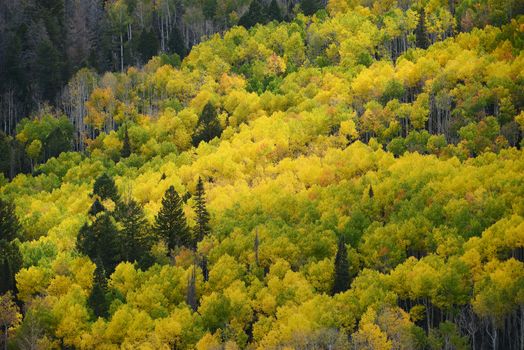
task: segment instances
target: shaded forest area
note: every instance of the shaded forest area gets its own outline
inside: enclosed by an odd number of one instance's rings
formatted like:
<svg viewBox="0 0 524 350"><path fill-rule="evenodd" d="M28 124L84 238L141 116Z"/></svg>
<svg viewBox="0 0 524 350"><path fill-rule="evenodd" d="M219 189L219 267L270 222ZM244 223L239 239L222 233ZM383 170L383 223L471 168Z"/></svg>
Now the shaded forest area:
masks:
<svg viewBox="0 0 524 350"><path fill-rule="evenodd" d="M81 68L88 67L100 73L108 71L121 71L130 66L142 66L152 57L161 53L169 55L175 54L184 59L190 48L204 37L224 30L238 23L248 26L273 20L281 20L291 15L293 8L298 2L287 1L279 4L276 0L266 4L257 0L250 5L248 1L224 1L212 0L200 1L164 0L156 2L144 0L123 0L115 1L93 0L84 1L72 0L51 0L47 1L3 1L0 5L0 103L1 128L5 134L13 135L19 120L37 111L46 103L60 109L62 97L61 93L68 80ZM316 11L315 5L306 5L306 11Z"/></svg>
<svg viewBox="0 0 524 350"><path fill-rule="evenodd" d="M9 136L15 136L20 120L27 117L38 118L47 113L66 114L73 125L83 122L73 118L72 108L80 108L87 100L93 83L85 82L84 93L80 92L77 100L71 101L71 91L65 88L72 76L82 68L89 68L99 73L122 71L130 66L143 66L152 57L162 53L167 63L178 66L193 45L197 44L202 38L224 30L238 23L248 28L256 24L289 19L300 6L298 1L255 1L207 0L198 2L178 0L145 1L127 0L112 1L96 0L83 1L73 0L52 0L48 1L3 1L0 5L0 134L0 148L7 150L0 161L1 170L9 179L20 172L32 171L32 160L24 151L24 147ZM69 143L74 150L84 150L80 144L82 124L70 135L61 135L72 141L59 140L61 151L70 150ZM304 13L312 14L324 6L320 0L303 1ZM51 150L44 154L43 161L59 154ZM64 134L67 130L57 128L56 133Z"/></svg>

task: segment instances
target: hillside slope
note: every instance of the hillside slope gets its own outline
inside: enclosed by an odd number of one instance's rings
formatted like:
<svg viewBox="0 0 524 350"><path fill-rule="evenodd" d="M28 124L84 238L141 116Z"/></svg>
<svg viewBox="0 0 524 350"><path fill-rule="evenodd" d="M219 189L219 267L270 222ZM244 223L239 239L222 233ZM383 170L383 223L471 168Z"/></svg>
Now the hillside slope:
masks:
<svg viewBox="0 0 524 350"><path fill-rule="evenodd" d="M15 306L3 301L4 315L14 315L7 323L10 346L82 349L274 349L521 349L524 343L524 154L521 148L524 125L524 17L518 16L503 25L477 28L478 6L449 9L448 2L351 4L333 0L312 18L300 14L291 22L233 28L196 46L177 68L167 57L154 57L144 68L100 75L81 69L68 86L72 101L89 93L85 105L71 102L69 120L47 114L22 123L16 138L23 145L35 169L32 175L17 175L11 182L2 178L0 212L2 218L0 292L12 291L24 313L17 314ZM64 152L53 158L50 141L75 130L83 152ZM469 12L471 22L458 25L451 10ZM13 209L21 227L4 218L14 219Z"/></svg>

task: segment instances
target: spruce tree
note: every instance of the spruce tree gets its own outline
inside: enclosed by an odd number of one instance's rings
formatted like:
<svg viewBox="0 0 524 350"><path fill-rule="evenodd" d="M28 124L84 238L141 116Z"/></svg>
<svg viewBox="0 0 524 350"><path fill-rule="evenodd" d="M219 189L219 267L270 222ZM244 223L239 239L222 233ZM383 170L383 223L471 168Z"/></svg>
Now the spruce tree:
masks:
<svg viewBox="0 0 524 350"><path fill-rule="evenodd" d="M349 289L350 282L349 267L349 263L347 257L347 251L346 246L343 239L341 238L338 243L338 247L335 259L335 272L333 290L333 294L343 292Z"/></svg>
<svg viewBox="0 0 524 350"><path fill-rule="evenodd" d="M151 57L157 55L159 48L159 43L157 38L153 30L147 30L144 28L140 34L137 45L137 51L139 52L142 63L147 63Z"/></svg>
<svg viewBox="0 0 524 350"><path fill-rule="evenodd" d="M83 254L88 256L93 261L97 262L107 275L110 275L114 270L117 264L122 261L121 257L122 255L123 245L112 217L108 212L103 212L101 215L97 216L91 225L86 224L81 228L77 238L77 249Z"/></svg>
<svg viewBox="0 0 524 350"><path fill-rule="evenodd" d="M280 7L278 4L276 0L272 0L268 8L267 15L269 21L273 21L274 20L279 22L283 20L283 19Z"/></svg>
<svg viewBox="0 0 524 350"><path fill-rule="evenodd" d="M132 153L131 148L129 136L127 126L126 127L124 133L123 147L121 151L121 157L124 158L128 158L131 154Z"/></svg>
<svg viewBox="0 0 524 350"><path fill-rule="evenodd" d="M18 246L14 241L20 233L20 225L16 216L14 204L0 199L0 294L12 290L16 289L15 275L20 269L22 265L22 257Z"/></svg>
<svg viewBox="0 0 524 350"><path fill-rule="evenodd" d="M264 5L261 0L253 0L250 5L248 11L241 17L239 21L239 25L243 26L248 29L259 23L263 24L267 23L267 14L266 9Z"/></svg>
<svg viewBox="0 0 524 350"><path fill-rule="evenodd" d="M209 278L209 273L207 257L203 255L202 255L200 259L200 266L201 268L204 281L205 282L207 282Z"/></svg>
<svg viewBox="0 0 524 350"><path fill-rule="evenodd" d="M426 49L428 48L429 44L425 21L426 14L424 9L422 9L419 14L419 21L415 30L415 38L417 48Z"/></svg>
<svg viewBox="0 0 524 350"><path fill-rule="evenodd" d="M193 269L189 279L188 284L186 296L186 303L190 306L194 313L195 312L196 312L198 305L197 305L196 284L196 268L197 267L193 266Z"/></svg>
<svg viewBox="0 0 524 350"><path fill-rule="evenodd" d="M14 240L18 235L20 231L20 225L17 217L15 213L15 207L13 203L5 201L0 199L0 240L4 240L10 242Z"/></svg>
<svg viewBox="0 0 524 350"><path fill-rule="evenodd" d="M104 173L96 179L94 184L93 191L93 195L98 195L101 200L109 199L113 200L113 202L117 203L120 201L120 197L114 181L109 175Z"/></svg>
<svg viewBox="0 0 524 350"><path fill-rule="evenodd" d="M95 262L97 266L95 270L93 285L91 292L88 299L88 304L93 311L96 318L100 317L104 318L108 316L108 304L106 295L107 291L107 281L103 267L99 259L98 258Z"/></svg>
<svg viewBox="0 0 524 350"><path fill-rule="evenodd" d="M159 237L165 240L170 250L171 250L178 246L182 246L191 247L191 237L182 207L182 201L172 185L166 192L162 200L162 206L156 217L155 222L154 229Z"/></svg>
<svg viewBox="0 0 524 350"><path fill-rule="evenodd" d="M202 11L206 19L213 19L216 13L217 5L217 0L205 0L202 7Z"/></svg>
<svg viewBox="0 0 524 350"><path fill-rule="evenodd" d="M208 102L204 108L199 118L196 131L193 137L192 141L194 146L198 146L201 141L208 142L216 137L220 136L222 132L222 128L218 119L216 109L212 103Z"/></svg>
<svg viewBox="0 0 524 350"><path fill-rule="evenodd" d="M323 8L323 5L322 0L303 0L300 5L300 7L302 11L305 15L310 16L314 14L319 10Z"/></svg>
<svg viewBox="0 0 524 350"><path fill-rule="evenodd" d="M180 57L178 58L182 59L187 56L188 52L188 50L186 46L185 45L185 41L180 31L177 26L174 26L174 27L170 35L169 41L168 44L169 52L175 53Z"/></svg>
<svg viewBox="0 0 524 350"><path fill-rule="evenodd" d="M105 211L106 209L103 205L98 198L96 198L91 207L88 213L91 216L95 216L99 213Z"/></svg>
<svg viewBox="0 0 524 350"><path fill-rule="evenodd" d="M196 187L195 200L196 224L194 230L194 237L193 248L197 249L196 248L197 243L201 241L204 237L210 233L209 220L209 214L206 207L206 202L204 185L202 180L199 176L198 182Z"/></svg>
<svg viewBox="0 0 524 350"><path fill-rule="evenodd" d="M152 263L152 258L150 255L150 250L154 242L154 238L150 233L150 228L146 218L142 209L137 202L133 200L129 200L117 209L117 214L118 220L121 224L122 228L120 232L123 248L122 259L132 262L138 262L140 268L148 268Z"/></svg>

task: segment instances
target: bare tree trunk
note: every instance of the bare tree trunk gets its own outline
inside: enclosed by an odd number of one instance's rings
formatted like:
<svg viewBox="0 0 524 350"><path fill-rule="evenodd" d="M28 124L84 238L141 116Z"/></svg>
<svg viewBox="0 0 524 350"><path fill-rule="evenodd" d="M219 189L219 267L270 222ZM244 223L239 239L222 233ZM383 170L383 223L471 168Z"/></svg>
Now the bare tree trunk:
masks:
<svg viewBox="0 0 524 350"><path fill-rule="evenodd" d="M121 66L121 72L125 71L124 70L123 55L123 35L121 31L120 34L120 50Z"/></svg>

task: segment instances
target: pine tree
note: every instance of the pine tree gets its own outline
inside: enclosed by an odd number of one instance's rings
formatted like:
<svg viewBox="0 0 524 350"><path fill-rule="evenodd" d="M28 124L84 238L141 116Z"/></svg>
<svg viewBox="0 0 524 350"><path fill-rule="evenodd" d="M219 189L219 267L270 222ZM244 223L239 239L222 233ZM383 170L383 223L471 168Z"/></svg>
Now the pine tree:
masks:
<svg viewBox="0 0 524 350"><path fill-rule="evenodd" d="M310 16L316 13L316 12L324 7L323 4L322 0L303 0L300 5L300 7L305 15Z"/></svg>
<svg viewBox="0 0 524 350"><path fill-rule="evenodd" d="M184 246L189 247L191 244L191 237L182 207L182 203L181 199L172 185L166 192L162 200L162 207L156 217L154 229L159 237L165 240L170 250L171 250L178 246Z"/></svg>
<svg viewBox="0 0 524 350"><path fill-rule="evenodd" d="M253 0L250 5L248 11L241 17L239 21L239 25L243 26L248 29L259 23L263 24L267 23L267 12L265 7L263 3L259 0Z"/></svg>
<svg viewBox="0 0 524 350"><path fill-rule="evenodd" d="M121 157L124 158L128 158L131 154L132 153L131 148L129 136L128 131L127 125L124 132L124 134L123 147L121 151Z"/></svg>
<svg viewBox="0 0 524 350"><path fill-rule="evenodd" d="M88 304L94 313L95 317L102 317L104 318L108 316L108 304L106 295L107 291L107 281L103 267L100 260L94 261L97 265L94 276L93 285L91 292L88 299Z"/></svg>
<svg viewBox="0 0 524 350"><path fill-rule="evenodd" d="M117 264L122 261L121 256L122 256L123 244L120 238L113 219L109 213L105 212L95 218L94 222L90 225L85 224L80 230L77 239L77 248L82 254L86 255L101 266L107 275L110 275L114 270Z"/></svg>
<svg viewBox="0 0 524 350"><path fill-rule="evenodd" d="M333 294L343 292L349 289L350 280L349 269L349 263L347 257L347 251L346 246L343 239L339 239L337 252L335 259L335 272L333 290Z"/></svg>
<svg viewBox="0 0 524 350"><path fill-rule="evenodd" d="M17 238L21 228L17 217L15 213L15 207L13 203L5 201L0 199L0 240L4 240L10 242Z"/></svg>
<svg viewBox="0 0 524 350"><path fill-rule="evenodd" d="M150 254L150 250L154 242L154 238L150 233L149 225L142 209L137 202L133 200L129 200L118 208L117 213L117 217L122 227L120 234L123 246L122 259L132 262L138 262L140 268L147 268L151 266L153 260Z"/></svg>
<svg viewBox="0 0 524 350"><path fill-rule="evenodd" d="M210 233L209 220L209 214L206 207L206 202L204 185L202 180L199 176L198 182L196 187L195 202L196 221L196 225L194 229L194 237L193 248L196 249L197 243L201 241L204 237Z"/></svg>
<svg viewBox="0 0 524 350"><path fill-rule="evenodd" d="M110 199L116 203L120 203L120 197L114 181L110 176L104 173L96 179L94 184L93 191L93 195L98 195L101 200Z"/></svg>
<svg viewBox="0 0 524 350"><path fill-rule="evenodd" d="M425 11L423 8L420 12L419 21L415 30L416 44L417 48L427 49L429 45L429 41L428 39L425 21Z"/></svg>
<svg viewBox="0 0 524 350"><path fill-rule="evenodd" d="M216 109L212 103L208 102L204 108L200 116L198 121L197 130L193 136L193 144L195 147L198 146L201 141L208 142L216 137L220 137L222 132L222 128L218 119Z"/></svg>
<svg viewBox="0 0 524 350"><path fill-rule="evenodd" d="M272 0L268 8L267 15L267 16L270 22L274 20L279 22L283 20L283 19L280 7L278 4L276 0Z"/></svg>
<svg viewBox="0 0 524 350"><path fill-rule="evenodd" d="M170 35L170 38L168 44L169 48L169 52L175 53L180 57L178 58L182 59L187 56L188 52L188 50L185 44L185 41L180 30L176 27L178 26L174 26Z"/></svg>
<svg viewBox="0 0 524 350"><path fill-rule="evenodd" d="M196 266L193 266L193 269L188 282L188 285L186 297L186 302L191 308L194 312L196 312L198 305L197 306L196 285Z"/></svg>
<svg viewBox="0 0 524 350"><path fill-rule="evenodd" d="M200 261L200 266L201 268L204 281L205 282L207 282L209 278L209 273L207 257L205 256L201 256Z"/></svg>
<svg viewBox="0 0 524 350"><path fill-rule="evenodd" d="M96 198L91 207L88 213L91 216L95 216L99 213L105 211L106 209L103 205L99 200L100 199Z"/></svg>
<svg viewBox="0 0 524 350"><path fill-rule="evenodd" d="M157 38L153 30L147 30L144 28L140 34L138 41L137 47L137 51L139 52L142 63L147 63L151 57L157 55L159 48L159 43Z"/></svg>
<svg viewBox="0 0 524 350"><path fill-rule="evenodd" d="M15 276L22 266L22 257L18 245L13 241L19 234L21 228L15 213L15 206L11 203L0 199L0 294L12 290L16 290L16 285Z"/></svg>
<svg viewBox="0 0 524 350"><path fill-rule="evenodd" d="M205 0L202 7L203 13L207 20L208 19L213 19L216 13L217 5L217 0Z"/></svg>

